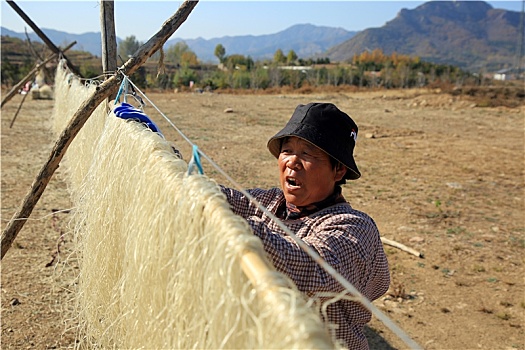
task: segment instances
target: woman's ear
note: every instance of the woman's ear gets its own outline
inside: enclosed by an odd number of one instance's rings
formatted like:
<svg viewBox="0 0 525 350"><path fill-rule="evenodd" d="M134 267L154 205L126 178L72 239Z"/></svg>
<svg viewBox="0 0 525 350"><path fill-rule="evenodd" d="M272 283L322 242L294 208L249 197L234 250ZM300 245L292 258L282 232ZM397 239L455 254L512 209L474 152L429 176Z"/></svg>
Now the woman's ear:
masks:
<svg viewBox="0 0 525 350"><path fill-rule="evenodd" d="M338 162L335 168L335 176L334 178L336 182L340 181L343 178L347 171L347 169L342 163Z"/></svg>

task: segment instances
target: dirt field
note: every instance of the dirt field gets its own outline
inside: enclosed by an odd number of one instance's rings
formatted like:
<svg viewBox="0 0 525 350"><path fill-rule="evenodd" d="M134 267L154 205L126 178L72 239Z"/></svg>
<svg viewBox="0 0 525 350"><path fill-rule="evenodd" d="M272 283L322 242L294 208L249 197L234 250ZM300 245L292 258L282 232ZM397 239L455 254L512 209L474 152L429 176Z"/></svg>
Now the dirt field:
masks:
<svg viewBox="0 0 525 350"><path fill-rule="evenodd" d="M524 266L525 261L524 174L524 108L479 108L471 101L445 94L411 90L382 92L260 96L256 95L196 94L187 93L149 94L149 98L195 143L237 182L247 187L267 187L279 184L276 163L266 148L266 140L283 126L297 104L318 101L333 102L353 116L360 128L355 157L363 178L345 185L344 194L354 207L370 214L376 221L383 236L404 244L424 254L424 259L386 245L392 278L391 291L374 303L424 349L525 349L524 320L525 309ZM67 226L72 205L63 178L63 169L59 168L31 216L2 262L2 318L1 349L41 349L74 347L75 341L75 315L71 313L76 271L75 260L71 255L72 238ZM1 117L2 223L3 229L15 212L55 141L47 127L54 101L35 101L27 98L13 127L8 128L22 97L17 96L3 108ZM368 333L372 349L406 349L402 341L374 317ZM160 126L166 137L179 145L185 158L189 159L189 146L150 106L145 110ZM205 173L222 183L229 184L205 163Z"/></svg>

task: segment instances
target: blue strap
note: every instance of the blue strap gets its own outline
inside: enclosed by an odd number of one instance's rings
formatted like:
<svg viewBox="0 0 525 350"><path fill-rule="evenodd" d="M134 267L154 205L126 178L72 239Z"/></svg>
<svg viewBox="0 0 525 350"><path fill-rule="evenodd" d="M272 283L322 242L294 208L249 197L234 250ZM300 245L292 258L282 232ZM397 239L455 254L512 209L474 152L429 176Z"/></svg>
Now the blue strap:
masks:
<svg viewBox="0 0 525 350"><path fill-rule="evenodd" d="M120 86L115 99L115 105L119 102L120 96L122 92L127 84L127 78L125 75L124 78Z"/></svg>
<svg viewBox="0 0 525 350"><path fill-rule="evenodd" d="M199 174L204 174L203 170L198 149L197 145L193 145L193 148L192 157L189 163L188 164L188 175L190 175L193 171L195 166L198 168Z"/></svg>
<svg viewBox="0 0 525 350"><path fill-rule="evenodd" d="M131 119L140 122L144 124L151 130L155 132L164 137L161 132L159 128L145 113L131 105L123 102L120 106L115 107L113 111L115 115L119 118L124 119Z"/></svg>

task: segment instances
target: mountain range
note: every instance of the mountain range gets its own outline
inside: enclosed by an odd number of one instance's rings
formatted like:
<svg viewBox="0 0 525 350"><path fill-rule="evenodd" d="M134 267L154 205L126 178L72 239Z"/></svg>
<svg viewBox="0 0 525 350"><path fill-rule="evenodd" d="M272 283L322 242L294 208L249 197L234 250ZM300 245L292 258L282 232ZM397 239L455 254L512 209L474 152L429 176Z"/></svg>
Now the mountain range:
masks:
<svg viewBox="0 0 525 350"><path fill-rule="evenodd" d="M402 9L395 18L379 28L371 28L357 32L347 31L343 29L305 24L298 24L274 34L264 35L227 36L209 39L186 39L176 38L167 40L165 48L183 40L202 62L217 62L214 51L217 44L222 44L226 50L226 55L237 54L249 56L255 60L272 58L278 48L286 55L291 50L295 51L299 58L327 57L333 62L342 62L351 60L353 56L367 50L381 49L385 54L397 53L406 55L417 56L426 61L438 63L455 65L468 70L477 71L481 69L494 70L516 66L523 54L523 21L519 12L496 9L484 1L429 1L412 10ZM56 45L63 46L73 41L78 41L74 49L86 51L98 56L102 55L100 33L93 32L77 35L50 29L40 28ZM18 33L2 27L1 35L25 39L25 33ZM30 40L41 41L35 33L29 33ZM117 43L124 39L117 37Z"/></svg>
<svg viewBox="0 0 525 350"><path fill-rule="evenodd" d="M218 58L214 56L214 51L217 44L221 44L225 47L227 55L240 54L251 57L256 60L261 59L272 58L276 50L281 49L286 55L289 50L294 50L299 58L308 58L321 53L334 46L341 43L357 34L340 28L322 27L307 24L299 24L274 34L255 36L251 35L241 36L228 36L206 40L202 38L192 39L173 38L167 41L163 47L167 48L183 40L202 62L218 62ZM40 28L56 46L65 46L74 41L78 41L73 49L86 51L97 56L101 56L101 32L90 32L82 34L72 34L51 29ZM22 39L26 39L26 33L17 33L1 26L1 35ZM42 42L36 33L31 32L27 34L32 41ZM117 37L117 44L125 39Z"/></svg>

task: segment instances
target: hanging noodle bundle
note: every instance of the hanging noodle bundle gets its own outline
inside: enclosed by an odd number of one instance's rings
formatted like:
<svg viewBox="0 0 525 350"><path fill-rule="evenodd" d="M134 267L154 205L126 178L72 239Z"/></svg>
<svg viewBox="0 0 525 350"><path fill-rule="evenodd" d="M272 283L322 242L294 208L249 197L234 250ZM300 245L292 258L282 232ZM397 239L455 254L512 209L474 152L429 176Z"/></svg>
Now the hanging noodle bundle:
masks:
<svg viewBox="0 0 525 350"><path fill-rule="evenodd" d="M72 195L77 195L77 190L81 185L93 160L96 156L94 149L98 140L103 133L105 120L107 115L107 103L101 103L86 122L81 131L75 138L69 147L65 157L66 170ZM55 80L55 102L53 111L52 128L56 135L60 134L80 105L85 100L95 91L96 87L94 84L86 85L76 78L73 73L66 69L65 63L62 61L57 68Z"/></svg>
<svg viewBox="0 0 525 350"><path fill-rule="evenodd" d="M168 142L139 123L124 121L105 111L107 106L100 105L68 150L67 163L70 187L75 205L75 231L80 259L80 272L77 296L81 323L81 346L108 348L168 348L172 349L203 348L215 349L228 348L337 348L318 314L288 278L277 272L266 259L261 241L252 234L246 221L232 213L218 185L204 175L188 174L186 163L175 156ZM78 106L92 91L93 87L84 87L61 66L57 69L56 88L55 125L63 125Z"/></svg>

